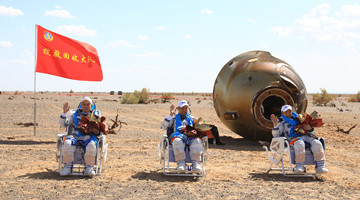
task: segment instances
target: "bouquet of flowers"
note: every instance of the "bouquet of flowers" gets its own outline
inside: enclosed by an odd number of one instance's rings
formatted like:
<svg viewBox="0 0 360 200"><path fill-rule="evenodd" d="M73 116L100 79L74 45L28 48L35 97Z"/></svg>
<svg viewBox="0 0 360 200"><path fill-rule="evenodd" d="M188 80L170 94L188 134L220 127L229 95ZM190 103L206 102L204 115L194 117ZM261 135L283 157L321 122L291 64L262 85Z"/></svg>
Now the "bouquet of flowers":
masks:
<svg viewBox="0 0 360 200"><path fill-rule="evenodd" d="M324 124L316 111L315 111L309 115L308 113L298 114L297 118L299 122L299 123L294 129L295 132L303 134L306 134L314 128L312 127L320 127Z"/></svg>
<svg viewBox="0 0 360 200"><path fill-rule="evenodd" d="M102 132L106 134L108 134L108 129L105 123L105 117L100 117L91 113L89 115L85 116L83 114L81 121L77 126L76 128L81 132L86 135L91 135L91 134L95 135L99 135L101 131Z"/></svg>

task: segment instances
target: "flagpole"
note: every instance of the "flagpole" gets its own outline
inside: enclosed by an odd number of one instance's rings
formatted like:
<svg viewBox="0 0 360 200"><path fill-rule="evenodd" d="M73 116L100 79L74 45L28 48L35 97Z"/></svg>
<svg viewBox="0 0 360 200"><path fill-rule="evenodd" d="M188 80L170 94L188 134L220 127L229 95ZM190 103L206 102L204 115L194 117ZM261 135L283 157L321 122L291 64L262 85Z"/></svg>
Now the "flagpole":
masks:
<svg viewBox="0 0 360 200"><path fill-rule="evenodd" d="M37 119L36 121L37 111L36 96L36 71L34 74L34 136L36 136L36 131L37 123L36 124Z"/></svg>
<svg viewBox="0 0 360 200"><path fill-rule="evenodd" d="M36 120L37 122L36 118L37 112L36 95L36 71L37 55L37 24L35 24L35 62L34 67L35 65L34 74L34 136L36 136L36 129L37 125Z"/></svg>

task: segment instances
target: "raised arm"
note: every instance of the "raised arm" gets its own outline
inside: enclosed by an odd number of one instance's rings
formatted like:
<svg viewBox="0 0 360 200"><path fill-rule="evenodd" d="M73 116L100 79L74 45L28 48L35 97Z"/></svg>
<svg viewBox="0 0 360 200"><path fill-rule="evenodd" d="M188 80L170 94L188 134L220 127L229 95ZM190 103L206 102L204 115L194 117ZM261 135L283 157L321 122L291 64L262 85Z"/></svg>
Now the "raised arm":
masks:
<svg viewBox="0 0 360 200"><path fill-rule="evenodd" d="M69 103L67 102L66 101L63 105L63 113L65 113L66 114L70 109Z"/></svg>
<svg viewBox="0 0 360 200"><path fill-rule="evenodd" d="M273 128L272 133L273 137L277 137L281 135L281 131L279 125L279 121L277 117L273 114L271 114L270 118L273 124Z"/></svg>
<svg viewBox="0 0 360 200"><path fill-rule="evenodd" d="M173 116L174 116L176 112L176 108L174 104L171 104L170 109L170 115Z"/></svg>
<svg viewBox="0 0 360 200"><path fill-rule="evenodd" d="M162 121L161 125L161 129L166 130L167 130L170 125L170 122L173 118L176 112L176 108L174 104L171 104L170 108L170 112L168 116Z"/></svg>
<svg viewBox="0 0 360 200"><path fill-rule="evenodd" d="M277 117L273 114L272 113L270 117L273 124L273 127L277 127L278 123L279 122Z"/></svg>
<svg viewBox="0 0 360 200"><path fill-rule="evenodd" d="M60 117L59 120L60 127L64 128L65 127L69 125L71 123L73 123L73 121L72 117L69 116L72 114L74 114L70 112L70 115L66 114L69 112L70 108L68 101L67 103L66 101L63 105L63 112Z"/></svg>

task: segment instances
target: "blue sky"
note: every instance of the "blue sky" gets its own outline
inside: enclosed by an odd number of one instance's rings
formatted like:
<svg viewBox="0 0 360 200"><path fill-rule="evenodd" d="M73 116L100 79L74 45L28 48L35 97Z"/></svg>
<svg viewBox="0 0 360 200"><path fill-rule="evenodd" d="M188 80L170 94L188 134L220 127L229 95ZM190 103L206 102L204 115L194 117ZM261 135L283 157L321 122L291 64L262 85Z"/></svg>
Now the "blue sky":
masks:
<svg viewBox="0 0 360 200"><path fill-rule="evenodd" d="M360 89L360 2L351 0L333 1L312 0L296 1L281 0L265 1L214 0L172 1L149 0L117 1L70 1L66 0L60 1L0 1L0 91L34 91L35 24L68 37L91 44L97 49L102 67L104 79L100 82L76 81L40 73L36 74L36 91L100 91L107 92L111 90L129 92L147 87L152 92L212 92L215 79L222 67L232 58L244 52L255 50L264 50L289 63L302 78L309 93L319 93L321 87L332 93L357 93Z"/></svg>

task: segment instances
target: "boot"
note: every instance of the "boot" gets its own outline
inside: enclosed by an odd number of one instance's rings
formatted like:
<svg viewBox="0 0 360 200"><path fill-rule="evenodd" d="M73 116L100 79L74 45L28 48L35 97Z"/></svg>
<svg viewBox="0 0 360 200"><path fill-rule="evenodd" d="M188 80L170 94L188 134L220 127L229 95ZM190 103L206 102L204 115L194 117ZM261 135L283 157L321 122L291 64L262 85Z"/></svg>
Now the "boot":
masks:
<svg viewBox="0 0 360 200"><path fill-rule="evenodd" d="M192 172L194 173L201 174L202 173L202 169L200 163L198 162L193 162L192 168Z"/></svg>
<svg viewBox="0 0 360 200"><path fill-rule="evenodd" d="M186 169L186 165L185 161L179 161L178 163L177 172L180 173L185 173Z"/></svg>
<svg viewBox="0 0 360 200"><path fill-rule="evenodd" d="M60 171L60 176L66 176L71 174L72 169L72 165L70 164L67 165L66 164L62 171Z"/></svg>
<svg viewBox="0 0 360 200"><path fill-rule="evenodd" d="M295 174L300 174L304 173L304 163L297 163L294 171Z"/></svg>
<svg viewBox="0 0 360 200"><path fill-rule="evenodd" d="M317 174L319 174L328 173L328 169L325 168L325 164L324 160L322 161L315 161L316 163L316 167L315 169Z"/></svg>
<svg viewBox="0 0 360 200"><path fill-rule="evenodd" d="M95 170L94 172L93 166L89 165L88 164L85 168L84 174L91 176L92 176L96 175Z"/></svg>

